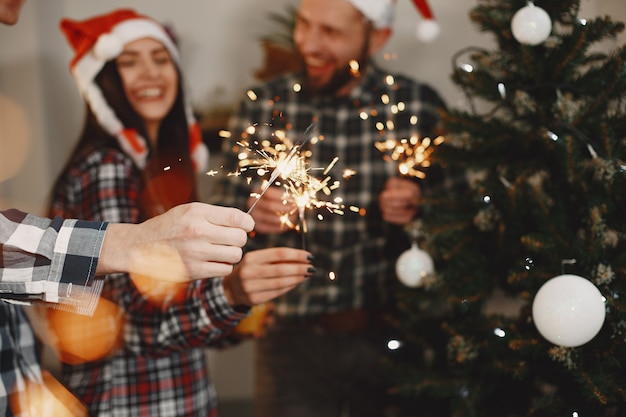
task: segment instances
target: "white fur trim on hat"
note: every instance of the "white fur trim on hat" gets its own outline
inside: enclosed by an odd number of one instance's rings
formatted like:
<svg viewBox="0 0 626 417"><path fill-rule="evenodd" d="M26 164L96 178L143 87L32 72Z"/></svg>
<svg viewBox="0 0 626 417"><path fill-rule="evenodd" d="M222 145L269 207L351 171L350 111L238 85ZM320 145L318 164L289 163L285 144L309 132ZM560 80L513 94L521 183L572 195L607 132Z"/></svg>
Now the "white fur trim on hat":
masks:
<svg viewBox="0 0 626 417"><path fill-rule="evenodd" d="M351 3L369 19L377 29L390 27L393 22L395 7L395 0L347 0Z"/></svg>
<svg viewBox="0 0 626 417"><path fill-rule="evenodd" d="M123 49L124 45L136 40L147 37L155 39L161 42L165 45L175 61L178 61L178 51L171 39L160 25L153 21L148 19L131 19L117 24L110 33L101 35L93 48L95 56L105 62L119 55Z"/></svg>
<svg viewBox="0 0 626 417"><path fill-rule="evenodd" d="M72 73L76 78L81 92L85 91L87 85L91 84L99 72L108 61L118 56L122 51L125 45L136 40L148 37L153 38L161 42L165 45L175 62L179 63L179 55L177 49L172 41L162 28L157 23L147 19L131 19L120 23L114 27L111 32L100 36L92 49L79 60L72 69Z"/></svg>
<svg viewBox="0 0 626 417"><path fill-rule="evenodd" d="M145 167L148 154L148 142L136 132L129 134L124 127L106 101L102 93L94 81L97 75L108 61L115 58L122 52L125 45L139 39L146 38L152 38L164 44L175 63L179 65L179 55L177 47L162 26L153 20L141 17L125 20L115 25L110 32L100 35L92 48L79 59L73 66L71 70L79 89L95 116L98 122L106 131L117 139L124 152L128 154L139 168ZM199 133L190 103L185 99L185 112L190 131L191 156L197 172L205 171L208 161L208 147L198 139ZM191 138L195 133L194 144L191 143Z"/></svg>

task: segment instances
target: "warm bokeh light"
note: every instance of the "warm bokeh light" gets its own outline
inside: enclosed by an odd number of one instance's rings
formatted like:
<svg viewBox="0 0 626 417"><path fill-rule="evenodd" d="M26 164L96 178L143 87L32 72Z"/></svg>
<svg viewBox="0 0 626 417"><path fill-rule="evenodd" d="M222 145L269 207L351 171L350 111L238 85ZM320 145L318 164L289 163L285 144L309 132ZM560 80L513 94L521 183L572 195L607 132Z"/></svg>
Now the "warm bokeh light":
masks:
<svg viewBox="0 0 626 417"><path fill-rule="evenodd" d="M171 301L179 301L185 296L188 285L188 275L186 267L178 251L174 248L168 245L160 243L153 243L143 246L133 257L133 263L130 267L131 271L130 276L137 290L146 298L158 305L164 305Z"/></svg>
<svg viewBox="0 0 626 417"><path fill-rule="evenodd" d="M43 385L32 381L27 381L25 389L20 391L9 398L9 406L13 414L11 415L20 415L38 417L87 417L87 412L86 407L70 392L48 372L43 371Z"/></svg>
<svg viewBox="0 0 626 417"><path fill-rule="evenodd" d="M263 303L263 304L254 305L251 309L250 314L239 323L235 328L236 332L243 335L248 335L256 337L260 337L263 333L268 320L271 308L270 309L270 304Z"/></svg>
<svg viewBox="0 0 626 417"><path fill-rule="evenodd" d="M169 245L162 243L154 243L150 242L137 249L132 255L132 262L129 269L133 278L141 276L155 280L180 283L188 281L189 277L186 267L178 251Z"/></svg>
<svg viewBox="0 0 626 417"><path fill-rule="evenodd" d="M59 310L49 309L46 313L47 321L51 335L49 343L63 362L75 364L98 360L106 356L119 344L124 318L124 312L118 305L102 297L99 301L93 316L86 316Z"/></svg>
<svg viewBox="0 0 626 417"><path fill-rule="evenodd" d="M187 289L190 284L185 282L177 282L156 280L148 276L135 273L131 274L131 276L133 283L142 296L147 299L153 304L164 307L173 302L182 302L187 293Z"/></svg>

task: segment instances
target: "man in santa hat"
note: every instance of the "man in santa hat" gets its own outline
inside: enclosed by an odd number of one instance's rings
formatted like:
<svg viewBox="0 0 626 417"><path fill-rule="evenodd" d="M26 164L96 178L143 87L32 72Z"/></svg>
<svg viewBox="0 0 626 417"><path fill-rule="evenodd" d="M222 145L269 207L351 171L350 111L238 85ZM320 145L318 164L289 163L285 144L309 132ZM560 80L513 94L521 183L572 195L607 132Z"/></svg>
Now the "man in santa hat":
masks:
<svg viewBox="0 0 626 417"><path fill-rule="evenodd" d="M374 145L379 141L408 139L414 136L436 138L440 128L439 112L445 105L438 93L427 85L380 69L372 60L391 37L395 0L302 0L296 12L293 41L302 61L302 71L282 76L251 89L231 123L232 135L251 144L281 136L275 133L281 130L291 141L301 138L313 122L316 130L305 146L310 167L325 167L337 157L331 172L342 183L336 191L345 207L357 207L340 215L323 212L307 211L306 234L284 226L288 223L298 224L298 211L285 196L284 189L272 184L258 200L263 183L254 181L250 184L239 177L231 176L223 180L224 191L219 200L245 210L255 205L251 213L255 221L255 236L249 240L249 247L280 246L298 247L304 239L306 247L315 257L316 273L307 282L276 301L275 323L256 344L256 417L350 417L382 416L385 405L385 378L379 362L385 352L385 329L382 318L390 305L391 289L395 283L393 268L396 258L410 244L402 228L420 215L421 194L427 182L399 176L395 164L387 162ZM237 154L243 150L230 141L225 147L226 162L236 171ZM356 172L352 177L341 179L341 173ZM283 213L294 213L287 223Z"/></svg>

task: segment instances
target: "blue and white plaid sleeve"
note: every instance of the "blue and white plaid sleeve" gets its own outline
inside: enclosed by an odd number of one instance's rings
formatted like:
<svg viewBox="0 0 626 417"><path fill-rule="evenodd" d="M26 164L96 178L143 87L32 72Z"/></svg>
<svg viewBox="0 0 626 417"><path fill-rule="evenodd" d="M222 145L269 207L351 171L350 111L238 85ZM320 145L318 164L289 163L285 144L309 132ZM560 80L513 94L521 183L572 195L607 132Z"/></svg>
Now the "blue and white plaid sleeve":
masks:
<svg viewBox="0 0 626 417"><path fill-rule="evenodd" d="M108 223L73 220L65 220L59 217L50 220L12 209L0 212L0 299L8 302L29 304L44 303L50 307L87 315L92 315L102 288L102 280L95 277L96 268Z"/></svg>

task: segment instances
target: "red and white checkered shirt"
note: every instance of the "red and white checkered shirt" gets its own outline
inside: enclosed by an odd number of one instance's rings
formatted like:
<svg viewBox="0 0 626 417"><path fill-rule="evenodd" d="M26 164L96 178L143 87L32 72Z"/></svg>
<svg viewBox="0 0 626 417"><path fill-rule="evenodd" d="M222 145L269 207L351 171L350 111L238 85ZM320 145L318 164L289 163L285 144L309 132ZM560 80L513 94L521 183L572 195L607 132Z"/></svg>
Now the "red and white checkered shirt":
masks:
<svg viewBox="0 0 626 417"><path fill-rule="evenodd" d="M247 314L249 309L237 310L228 305L220 278L195 281L187 286L184 297L177 297L164 306L152 303L137 289L128 275L119 274L105 278L103 296L120 306L125 313L122 345L106 357L96 361L75 365L63 364L64 383L86 404L91 416L204 416L217 416L217 403L215 391L209 379L204 347L228 343L227 333ZM53 193L52 213L80 218L135 223L139 222L139 200L141 193L140 173L128 156L118 150L109 148L94 151L81 158L61 179Z"/></svg>

